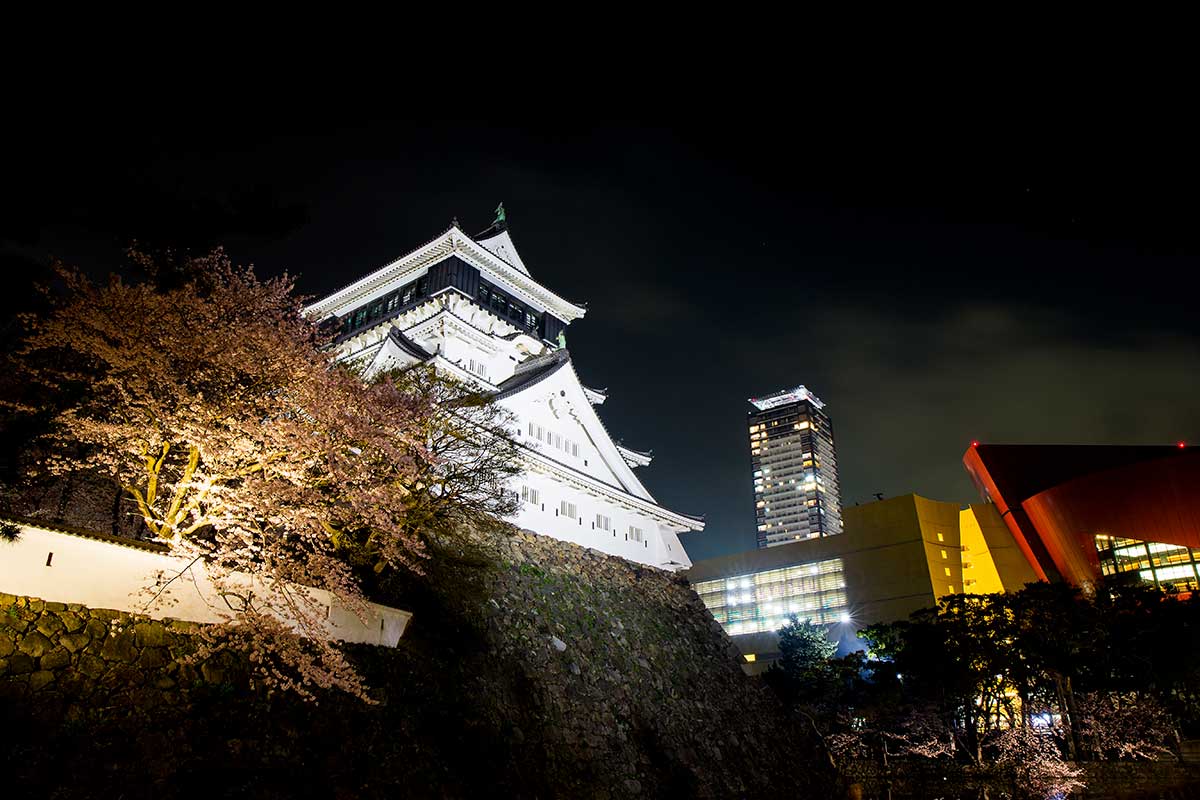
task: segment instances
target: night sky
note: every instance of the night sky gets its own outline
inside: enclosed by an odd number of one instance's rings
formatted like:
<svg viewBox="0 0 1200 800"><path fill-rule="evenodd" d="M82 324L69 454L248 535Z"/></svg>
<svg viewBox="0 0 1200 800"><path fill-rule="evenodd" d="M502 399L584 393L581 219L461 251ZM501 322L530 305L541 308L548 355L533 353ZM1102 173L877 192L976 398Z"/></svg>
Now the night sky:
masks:
<svg viewBox="0 0 1200 800"><path fill-rule="evenodd" d="M512 236L535 279L590 310L566 332L581 379L610 393L600 412L610 431L633 449L653 449L656 460L638 473L662 504L680 511L707 515L708 530L683 539L694 560L754 547L745 398L804 383L826 402L836 433L844 505L913 491L934 499L967 502L977 498L960 462L969 441L1138 444L1200 441L1200 180L1195 131L1146 114L1130 120L1108 108L1060 124L1037 114L846 112L814 113L791 123L750 108L659 124L548 123L502 128L483 121L332 123L303 119L242 122L140 119L97 126L85 136L72 126L33 127L10 142L0 232L8 311L19 308L52 254L98 274L117 267L130 240L200 250L218 243L265 274L298 273L303 293L321 296L438 236L456 215L469 234L484 229L503 200Z"/></svg>

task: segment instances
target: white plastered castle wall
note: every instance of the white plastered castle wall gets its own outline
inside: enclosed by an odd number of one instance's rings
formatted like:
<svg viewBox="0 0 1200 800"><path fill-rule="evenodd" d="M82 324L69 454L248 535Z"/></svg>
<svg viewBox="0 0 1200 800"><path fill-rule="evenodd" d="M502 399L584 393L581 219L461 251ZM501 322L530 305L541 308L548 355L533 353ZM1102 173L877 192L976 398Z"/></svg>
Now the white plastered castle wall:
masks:
<svg viewBox="0 0 1200 800"><path fill-rule="evenodd" d="M676 534L703 528L703 522L663 509L635 476L597 416L574 370L569 364L546 379L500 400L518 419L517 441L530 453L522 465L526 474L511 485L514 491L533 489L539 495L537 504L525 503L511 521L524 528L666 570L685 569L691 564ZM431 363L459 379L476 380L485 391L495 391L530 359L555 351L556 347L517 327L455 289L445 289L405 313L357 333L339 345L343 357L380 369L408 366L418 360L386 337L393 328L433 356ZM479 270L484 278L538 311L547 311L567 323L584 316L585 309L559 297L532 279L506 231L476 242L456 227L434 240L309 307L313 316L344 315L410 282L441 260L454 254ZM578 447L568 449L534 440L527 427L530 422ZM595 527L597 515L610 521L610 530ZM572 504L576 512L572 518L562 513ZM641 542L630 536L630 528L640 532Z"/></svg>
<svg viewBox="0 0 1200 800"><path fill-rule="evenodd" d="M635 476L601 426L569 362L541 381L499 402L517 418L516 440L531 453L525 474L514 483L514 490L522 495L521 509L511 521L521 527L652 566L667 569L686 569L691 563L676 535L689 528L671 519ZM536 491L536 502L529 500L529 489ZM569 471L581 473L585 479L575 479Z"/></svg>
<svg viewBox="0 0 1200 800"><path fill-rule="evenodd" d="M142 614L158 619L168 618L213 624L225 620L230 611L208 578L201 563L142 548L24 524L18 539L12 543L0 542L0 591L53 601ZM412 616L409 612L369 602L365 621L337 603L327 591L307 589L313 598L328 609L328 633L333 639L395 647ZM153 604L149 602L165 581L179 575Z"/></svg>

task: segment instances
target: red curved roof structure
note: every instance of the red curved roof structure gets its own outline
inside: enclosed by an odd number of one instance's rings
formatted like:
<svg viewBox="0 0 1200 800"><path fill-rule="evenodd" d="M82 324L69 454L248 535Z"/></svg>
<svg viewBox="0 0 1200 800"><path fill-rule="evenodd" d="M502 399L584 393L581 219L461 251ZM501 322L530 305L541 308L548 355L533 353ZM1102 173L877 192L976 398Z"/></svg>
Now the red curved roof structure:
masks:
<svg viewBox="0 0 1200 800"><path fill-rule="evenodd" d="M1102 576L1094 537L1104 535L1200 549L1200 449L1165 446L983 445L970 446L963 458L964 465L979 489L994 503L1038 576L1047 580L1065 580L1075 586L1094 582Z"/></svg>

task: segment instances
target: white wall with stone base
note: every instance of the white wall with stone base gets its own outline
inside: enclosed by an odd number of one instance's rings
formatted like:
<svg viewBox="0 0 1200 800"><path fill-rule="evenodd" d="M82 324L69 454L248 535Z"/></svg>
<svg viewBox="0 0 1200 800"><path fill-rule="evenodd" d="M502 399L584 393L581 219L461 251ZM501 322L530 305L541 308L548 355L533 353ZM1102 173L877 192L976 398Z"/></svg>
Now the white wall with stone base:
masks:
<svg viewBox="0 0 1200 800"><path fill-rule="evenodd" d="M136 546L24 524L15 542L0 541L0 592L41 598L49 601L81 604L94 609L111 609L141 614L157 619L169 618L204 623L222 622L230 615L229 607L217 592L201 563ZM327 608L329 637L350 642L396 647L411 617L409 612L369 602L366 621L340 605L327 591L307 589L312 597ZM160 586L176 576L155 603L149 603Z"/></svg>

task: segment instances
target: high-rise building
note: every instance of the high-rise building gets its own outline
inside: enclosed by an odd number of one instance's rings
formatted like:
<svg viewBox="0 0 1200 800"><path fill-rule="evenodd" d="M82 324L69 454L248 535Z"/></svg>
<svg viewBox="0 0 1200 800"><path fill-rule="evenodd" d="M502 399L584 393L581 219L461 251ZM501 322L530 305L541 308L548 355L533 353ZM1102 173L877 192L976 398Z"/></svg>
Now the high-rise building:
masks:
<svg viewBox="0 0 1200 800"><path fill-rule="evenodd" d="M755 407L748 420L753 476L758 548L765 548L811 538L835 535L843 532L836 457L832 425L821 401L802 385L792 389L748 401Z"/></svg>
<svg viewBox="0 0 1200 800"><path fill-rule="evenodd" d="M677 535L703 528L703 519L670 510L659 504L633 471L650 463L652 455L614 442L596 411L608 395L581 384L565 342L564 328L585 315L585 307L562 298L533 277L515 248L501 207L491 227L476 236L466 235L456 222L435 239L311 305L307 312L339 331L334 343L341 358L360 367L366 375L424 363L493 397L498 405L512 414L516 424L510 433L518 447L521 473L507 488L520 497L519 509L510 521L522 528L666 570L684 569L691 563Z"/></svg>

